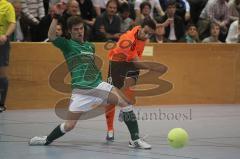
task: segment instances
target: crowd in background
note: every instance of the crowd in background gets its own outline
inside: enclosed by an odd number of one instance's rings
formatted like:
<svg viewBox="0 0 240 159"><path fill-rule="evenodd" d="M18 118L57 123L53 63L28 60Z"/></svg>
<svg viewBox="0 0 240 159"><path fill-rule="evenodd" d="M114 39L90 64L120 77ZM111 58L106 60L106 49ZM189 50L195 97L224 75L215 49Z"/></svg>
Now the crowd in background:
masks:
<svg viewBox="0 0 240 159"><path fill-rule="evenodd" d="M213 42L220 43L224 42L229 43L240 43L240 23L239 19L240 11L240 0L117 0L33 0L9 0L14 7L16 15L16 29L10 40L13 41L28 41L37 42L48 41L47 36L48 30L55 11L56 4L61 2L64 11L59 20L59 24L56 33L60 36L68 37L67 20L70 16L76 15L81 16L85 23L86 40L96 42L104 42L110 40L117 41L121 34L132 28L133 26L141 24L141 21L146 17L151 17L157 24L156 33L148 40L151 42L163 43L170 42L178 42L195 43L202 42L206 43Z"/></svg>

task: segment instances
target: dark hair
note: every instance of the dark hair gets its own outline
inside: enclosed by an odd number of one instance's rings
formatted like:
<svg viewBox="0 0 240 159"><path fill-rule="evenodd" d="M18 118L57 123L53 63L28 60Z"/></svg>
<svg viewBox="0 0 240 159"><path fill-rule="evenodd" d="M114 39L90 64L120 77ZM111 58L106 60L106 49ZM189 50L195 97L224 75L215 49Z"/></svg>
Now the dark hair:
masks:
<svg viewBox="0 0 240 159"><path fill-rule="evenodd" d="M220 29L220 25L218 23L214 22L213 21L210 25L210 29L211 29L216 26L218 26Z"/></svg>
<svg viewBox="0 0 240 159"><path fill-rule="evenodd" d="M110 0L106 3L106 7L108 7L108 6L111 2L115 2L117 6L117 8L119 8L119 4L118 0Z"/></svg>
<svg viewBox="0 0 240 159"><path fill-rule="evenodd" d="M176 4L177 4L175 0L168 0L167 5L167 7L175 5L174 6L176 6Z"/></svg>
<svg viewBox="0 0 240 159"><path fill-rule="evenodd" d="M156 30L156 24L152 18L151 17L147 17L145 18L144 18L141 24L142 27L147 26L149 26L151 29Z"/></svg>
<svg viewBox="0 0 240 159"><path fill-rule="evenodd" d="M140 10L142 13L142 9L143 10L145 6L149 6L150 10L152 8L151 4L149 2L145 1L141 3L140 6Z"/></svg>
<svg viewBox="0 0 240 159"><path fill-rule="evenodd" d="M197 26L193 23L188 23L186 27L186 31L187 30L191 27L196 27L197 29Z"/></svg>
<svg viewBox="0 0 240 159"><path fill-rule="evenodd" d="M70 29L75 25L80 24L84 24L82 18L79 16L72 16L68 18L67 21L67 28Z"/></svg>
<svg viewBox="0 0 240 159"><path fill-rule="evenodd" d="M122 13L126 12L130 12L130 6L126 3L122 3L119 8L119 12Z"/></svg>

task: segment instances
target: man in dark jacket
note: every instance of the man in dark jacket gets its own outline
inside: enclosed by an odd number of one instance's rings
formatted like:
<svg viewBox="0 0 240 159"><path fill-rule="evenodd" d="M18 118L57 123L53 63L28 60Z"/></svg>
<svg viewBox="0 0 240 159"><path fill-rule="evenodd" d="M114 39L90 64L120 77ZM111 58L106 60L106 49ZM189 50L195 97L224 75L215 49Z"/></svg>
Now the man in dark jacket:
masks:
<svg viewBox="0 0 240 159"><path fill-rule="evenodd" d="M180 17L175 14L176 12L176 1L174 0L169 0L167 4L167 7L166 14L158 20L157 21L163 24L165 28L166 34L165 32L165 36L169 41L176 42L178 41L184 36L185 32L185 27L184 20Z"/></svg>

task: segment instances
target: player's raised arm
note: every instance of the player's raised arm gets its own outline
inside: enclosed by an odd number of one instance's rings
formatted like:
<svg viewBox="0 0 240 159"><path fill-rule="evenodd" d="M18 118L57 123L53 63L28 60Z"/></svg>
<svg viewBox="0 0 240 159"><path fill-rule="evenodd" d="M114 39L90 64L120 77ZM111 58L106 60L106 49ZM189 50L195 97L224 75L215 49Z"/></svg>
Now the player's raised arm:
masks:
<svg viewBox="0 0 240 159"><path fill-rule="evenodd" d="M48 37L50 41L54 41L57 37L56 34L56 30L55 32L58 21L57 19L53 18L53 19L49 28L48 35Z"/></svg>
<svg viewBox="0 0 240 159"><path fill-rule="evenodd" d="M57 3L54 7L56 13L54 14L53 19L49 28L48 33L48 37L50 41L54 41L57 37L56 33L56 29L58 22L58 20L61 16L63 12L62 5L61 3Z"/></svg>

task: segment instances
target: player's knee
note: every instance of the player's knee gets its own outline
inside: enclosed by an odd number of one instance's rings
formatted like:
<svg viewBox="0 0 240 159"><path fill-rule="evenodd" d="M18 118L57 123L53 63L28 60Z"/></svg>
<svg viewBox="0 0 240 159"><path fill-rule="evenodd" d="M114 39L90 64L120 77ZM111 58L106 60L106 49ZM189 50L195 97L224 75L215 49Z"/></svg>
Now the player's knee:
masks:
<svg viewBox="0 0 240 159"><path fill-rule="evenodd" d="M129 100L131 99L129 99L125 97L126 98L119 97L118 100L118 105L121 107L125 107L129 105L132 105L132 102Z"/></svg>

